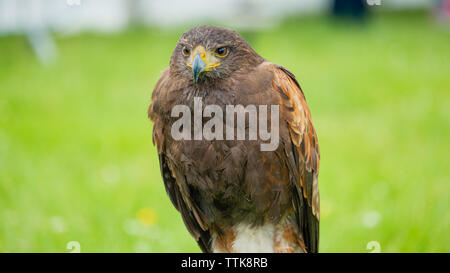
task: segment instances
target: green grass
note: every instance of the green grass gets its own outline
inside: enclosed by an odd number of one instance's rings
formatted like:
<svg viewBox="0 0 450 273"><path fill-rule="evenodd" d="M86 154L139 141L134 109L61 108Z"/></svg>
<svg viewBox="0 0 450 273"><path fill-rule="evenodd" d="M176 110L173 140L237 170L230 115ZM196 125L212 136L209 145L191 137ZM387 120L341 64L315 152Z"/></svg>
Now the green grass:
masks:
<svg viewBox="0 0 450 273"><path fill-rule="evenodd" d="M82 252L198 252L198 248L186 230L178 213L172 206L165 192L160 175L156 151L151 142L151 126L146 113L152 89L161 72L168 64L173 47L184 29L162 30L137 28L118 35L83 34L75 37L55 37L60 52L57 62L46 68L39 64L23 37L0 37L0 252L70 252L66 248L68 241L79 241ZM319 137L321 152L320 190L321 194L321 227L320 248L322 252L370 252L366 248L368 241L379 241L382 252L450 252L449 170L450 132L450 35L447 30L438 28L428 16L417 14L377 15L365 26L353 26L316 18L290 19L275 29L252 34L250 41L257 51L269 60L285 66L296 75L305 92Z"/></svg>

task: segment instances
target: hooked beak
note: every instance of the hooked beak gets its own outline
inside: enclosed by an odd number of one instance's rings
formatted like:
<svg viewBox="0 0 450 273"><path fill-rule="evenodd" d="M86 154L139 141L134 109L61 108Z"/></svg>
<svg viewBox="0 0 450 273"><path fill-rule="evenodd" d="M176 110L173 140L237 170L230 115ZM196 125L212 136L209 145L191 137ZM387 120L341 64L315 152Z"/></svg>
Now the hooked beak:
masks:
<svg viewBox="0 0 450 273"><path fill-rule="evenodd" d="M198 78L201 72L205 71L205 69L207 66L207 65L203 59L201 58L199 54L197 54L194 58L193 62L192 63L192 68L194 84L196 84L198 80Z"/></svg>

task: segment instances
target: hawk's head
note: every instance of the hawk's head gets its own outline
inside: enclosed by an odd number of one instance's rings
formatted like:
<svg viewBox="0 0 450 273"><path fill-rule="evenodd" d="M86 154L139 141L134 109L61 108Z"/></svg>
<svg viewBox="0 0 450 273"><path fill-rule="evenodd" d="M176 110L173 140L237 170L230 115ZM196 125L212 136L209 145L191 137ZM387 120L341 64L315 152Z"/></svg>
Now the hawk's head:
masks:
<svg viewBox="0 0 450 273"><path fill-rule="evenodd" d="M264 61L237 32L219 27L215 26L199 26L191 29L184 33L179 40L172 55L170 65L171 71L176 73L191 80L196 84L208 79L227 78L234 72L240 70L248 70Z"/></svg>

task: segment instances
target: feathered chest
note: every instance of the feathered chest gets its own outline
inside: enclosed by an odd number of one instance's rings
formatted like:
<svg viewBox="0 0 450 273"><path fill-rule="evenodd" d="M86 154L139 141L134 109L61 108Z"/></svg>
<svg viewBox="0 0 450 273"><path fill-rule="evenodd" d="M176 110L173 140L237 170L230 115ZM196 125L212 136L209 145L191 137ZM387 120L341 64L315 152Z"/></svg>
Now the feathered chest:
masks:
<svg viewBox="0 0 450 273"><path fill-rule="evenodd" d="M214 192L220 195L229 190L230 185L238 186L245 163L245 144L237 142L234 138L227 138L226 133L231 127L227 129L227 106L236 104L236 94L233 90L213 89L207 91L194 89L187 89L179 91L170 109L166 109L167 113L164 126L165 150L172 163L185 177L187 184L195 184L195 187L205 191ZM236 179L229 179L231 175ZM234 128L236 125L228 124Z"/></svg>

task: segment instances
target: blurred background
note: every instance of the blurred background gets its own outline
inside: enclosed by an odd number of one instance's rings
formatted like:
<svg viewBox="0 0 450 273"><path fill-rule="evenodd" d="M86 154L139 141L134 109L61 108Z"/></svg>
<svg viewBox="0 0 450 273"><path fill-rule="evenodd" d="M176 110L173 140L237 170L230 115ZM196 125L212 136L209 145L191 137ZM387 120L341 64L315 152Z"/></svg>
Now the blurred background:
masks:
<svg viewBox="0 0 450 273"><path fill-rule="evenodd" d="M152 125L146 116L153 86L168 63L174 46L183 32L198 24L214 24L232 28L241 33L262 56L291 70L300 82L311 110L321 149L321 169L319 180L321 200L320 252L450 252L449 168L450 130L450 2L418 0L296 0L225 0L219 1L197 0L41 0L0 0L0 252L199 252L199 248L186 230L180 216L166 195L160 174L156 148L151 144Z"/></svg>

